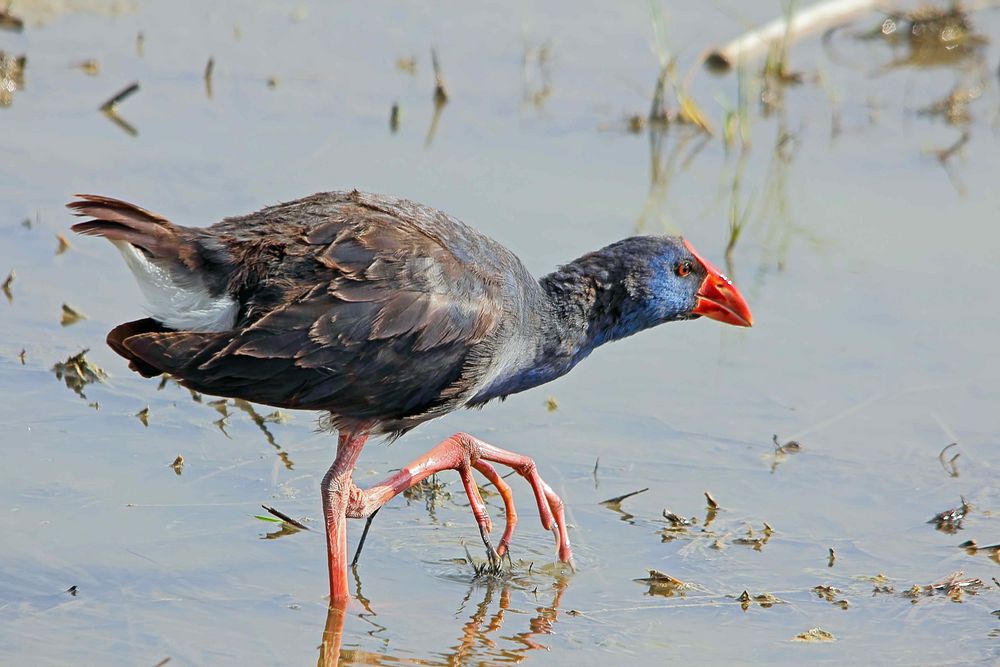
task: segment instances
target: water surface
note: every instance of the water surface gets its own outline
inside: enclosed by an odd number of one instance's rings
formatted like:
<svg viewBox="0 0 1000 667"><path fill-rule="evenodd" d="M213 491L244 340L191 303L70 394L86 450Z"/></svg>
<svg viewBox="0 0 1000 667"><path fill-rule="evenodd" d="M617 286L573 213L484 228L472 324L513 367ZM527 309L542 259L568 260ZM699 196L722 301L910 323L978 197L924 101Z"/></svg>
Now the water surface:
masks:
<svg viewBox="0 0 1000 667"><path fill-rule="evenodd" d="M521 509L512 577L475 579L462 546L482 558L474 523L455 474L436 501L396 499L377 516L357 574L360 596L347 610L342 641L344 664L616 664L624 659L721 663L986 664L1000 655L998 556L958 548L964 540L999 543L998 306L994 285L1000 280L997 47L993 42L943 64L914 65L906 45L851 37L882 23L879 16L792 49L789 67L805 76L773 110L762 109L750 71L749 148L726 147L719 137L726 109L738 106L740 77L694 72L689 89L715 127L715 138L680 125L656 137L628 131L627 116L647 113L659 67L650 5L565 2L337 6L326 3L234 2L212 7L186 0L172 3L81 3L82 11L42 12L51 5L24 2L25 31L0 33L0 49L29 57L23 85L0 115L0 275L16 271L0 337L0 536L0 657L11 664L297 664L316 661L327 621L323 538L318 531L265 539L280 528L255 518L265 503L320 527L319 481L333 457L334 441L305 413L277 416L265 407L225 404L135 375L102 342L112 325L141 316L139 295L117 253L106 243L76 237L55 253L71 219L62 207L76 191L120 196L185 224L198 225L320 190L357 188L406 196L446 210L511 246L536 273L635 232L685 234L703 254L724 265L733 208L744 226L727 265L754 310L756 327L742 331L703 321L662 327L600 350L566 378L496 405L430 422L393 445L369 444L355 478L372 483L459 429L535 457L544 476L568 503L577 572L556 567L551 536L540 528L526 485L512 479ZM777 2L663 5L664 44L676 54L681 77L705 49L781 12ZM50 370L83 349L108 378L73 391ZM900 595L960 571L987 584L978 595ZM979 90L964 119L921 114L955 87ZM434 124L429 46L437 47L451 98ZM924 522L964 498L973 506L961 530L949 535ZM103 101L136 79L142 88L118 108L134 135L96 110ZM689 583L675 594L636 582L652 568ZM1000 13L974 13L973 28L987 39L1000 37ZM664 509L699 521L685 531L665 531ZM803 643L792 638L816 626L834 635L834 642ZM772 434L802 443L799 453L775 455ZM599 502L643 487L616 512ZM62 327L64 302L87 317ZM707 526L705 490L722 506ZM100 73L90 77L73 64L97 59ZM210 96L202 75L209 56L215 62ZM389 131L392 104L401 108L398 132ZM742 592L777 602L739 604ZM935 155L969 136L943 163ZM415 74L395 64L415 56ZM813 591L833 585L832 602Z"/></svg>

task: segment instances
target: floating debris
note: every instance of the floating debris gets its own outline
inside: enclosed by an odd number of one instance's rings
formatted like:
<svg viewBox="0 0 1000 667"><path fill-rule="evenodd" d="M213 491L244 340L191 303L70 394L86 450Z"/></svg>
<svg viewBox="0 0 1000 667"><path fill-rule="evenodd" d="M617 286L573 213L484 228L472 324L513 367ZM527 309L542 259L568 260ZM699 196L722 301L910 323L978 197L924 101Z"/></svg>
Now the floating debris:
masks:
<svg viewBox="0 0 1000 667"><path fill-rule="evenodd" d="M795 641L810 642L826 642L835 641L835 636L831 633L818 627L814 627L795 636L793 640Z"/></svg>
<svg viewBox="0 0 1000 667"><path fill-rule="evenodd" d="M946 510L937 514L931 519L926 522L929 524L934 524L936 529L949 534L953 534L962 528L962 523L966 515L972 508L961 495L961 504L959 507Z"/></svg>
<svg viewBox="0 0 1000 667"><path fill-rule="evenodd" d="M139 31L136 36L135 44L136 52L137 56L141 58L144 54L144 43L145 39L143 31Z"/></svg>
<svg viewBox="0 0 1000 667"><path fill-rule="evenodd" d="M834 548L829 548L828 567L832 568L835 562L836 558L836 554Z"/></svg>
<svg viewBox="0 0 1000 667"><path fill-rule="evenodd" d="M22 366L24 366L26 362L26 351L23 347L22 349L18 355L18 357Z"/></svg>
<svg viewBox="0 0 1000 667"><path fill-rule="evenodd" d="M396 69L411 75L415 75L417 72L417 59L415 55L408 58L400 57L396 57L395 65Z"/></svg>
<svg viewBox="0 0 1000 667"><path fill-rule="evenodd" d="M769 608L777 604L781 604L784 602L772 594L766 592L757 595L751 596L746 589L738 597L727 594L727 597L736 599L740 604L742 610L747 611L752 603L756 603L763 608Z"/></svg>
<svg viewBox="0 0 1000 667"><path fill-rule="evenodd" d="M140 89L139 82L134 82L113 96L100 106L99 110L110 120L131 136L138 136L138 130L133 126L122 118L118 113L118 108L120 103Z"/></svg>
<svg viewBox="0 0 1000 667"><path fill-rule="evenodd" d="M98 60L94 59L87 59L74 64L73 66L81 70L85 74L91 76L95 76L99 74L100 70L100 65Z"/></svg>
<svg viewBox="0 0 1000 667"><path fill-rule="evenodd" d="M136 417L140 420L144 427L148 427L148 419L150 411L149 407L147 406L141 410L134 415Z"/></svg>
<svg viewBox="0 0 1000 667"><path fill-rule="evenodd" d="M636 134L640 134L645 130L647 121L646 116L639 114L633 114L626 117L625 124L626 129L629 133Z"/></svg>
<svg viewBox="0 0 1000 667"><path fill-rule="evenodd" d="M137 82L133 82L121 90L106 101L98 109L106 113L115 113L120 103L140 90L140 84Z"/></svg>
<svg viewBox="0 0 1000 667"><path fill-rule="evenodd" d="M24 27L24 20L14 15L9 10L13 1L9 0L6 7L0 9L0 29L7 30L13 32L21 32Z"/></svg>
<svg viewBox="0 0 1000 667"><path fill-rule="evenodd" d="M174 471L177 476L181 476L185 463L184 457L182 455L178 454L174 461L169 465Z"/></svg>
<svg viewBox="0 0 1000 667"><path fill-rule="evenodd" d="M70 247L69 243L65 236L60 232L57 236L58 245L54 255L61 255L67 251Z"/></svg>
<svg viewBox="0 0 1000 667"><path fill-rule="evenodd" d="M666 509L662 510L662 516L670 523L672 528L684 528L697 524L697 519L693 517L689 519L680 516Z"/></svg>
<svg viewBox="0 0 1000 667"><path fill-rule="evenodd" d="M85 358L90 349L84 349L79 353L70 357L64 362L56 363L52 369L57 378L65 382L66 386L82 398L87 398L82 390L87 384L103 382L107 375L104 370L91 363Z"/></svg>
<svg viewBox="0 0 1000 667"><path fill-rule="evenodd" d="M214 71L214 58L210 56L207 62L204 70L203 77L207 97L212 98L212 78Z"/></svg>
<svg viewBox="0 0 1000 667"><path fill-rule="evenodd" d="M85 315L64 303L61 308L61 326L66 327L72 325L83 319L87 319Z"/></svg>
<svg viewBox="0 0 1000 667"><path fill-rule="evenodd" d="M622 509L621 504L626 499L645 492L650 489L644 488L602 501L599 504L609 509L622 515L621 520L631 524L634 515Z"/></svg>
<svg viewBox="0 0 1000 667"><path fill-rule="evenodd" d="M792 454L800 452L802 450L802 446L798 441L792 440L789 441L784 444L780 444L777 434L773 434L772 439L775 446L775 452L781 454Z"/></svg>
<svg viewBox="0 0 1000 667"><path fill-rule="evenodd" d="M763 547L769 540L774 530L766 523L764 523L764 528L760 536L756 535L752 527L748 526L746 536L734 539L731 543L750 546L756 551L761 551Z"/></svg>
<svg viewBox="0 0 1000 667"><path fill-rule="evenodd" d="M840 592L840 590L830 585L817 585L811 590L820 598L832 602L836 594Z"/></svg>
<svg viewBox="0 0 1000 667"><path fill-rule="evenodd" d="M712 510L716 510L720 509L720 505L718 503L711 494L710 492L706 491L704 495L706 499L708 509Z"/></svg>
<svg viewBox="0 0 1000 667"><path fill-rule="evenodd" d="M76 597L78 594L78 587L77 585L73 585L66 589L66 593L67 593L71 596Z"/></svg>
<svg viewBox="0 0 1000 667"><path fill-rule="evenodd" d="M559 407L559 403L555 397L549 396L551 397L546 398L545 403L546 410L549 412L555 412Z"/></svg>
<svg viewBox="0 0 1000 667"><path fill-rule="evenodd" d="M900 595L910 598L915 604L919 598L933 595L938 592L943 593L955 602L960 602L963 593L975 594L986 587L983 581L977 578L965 578L965 571L956 571L941 581L922 586L916 584Z"/></svg>
<svg viewBox="0 0 1000 667"><path fill-rule="evenodd" d="M1000 557L1000 543L990 544L981 546L977 544L976 540L972 539L959 544L958 547L965 549L971 555L975 555L980 551L991 552L991 556L996 560L999 555Z"/></svg>
<svg viewBox="0 0 1000 667"><path fill-rule="evenodd" d="M394 134L398 131L400 122L400 106L398 102L394 102L391 108L389 122L390 131Z"/></svg>
<svg viewBox="0 0 1000 667"><path fill-rule="evenodd" d="M601 505L610 506L608 507L620 505L622 501L631 497L645 492L649 490L647 487L612 498L600 502Z"/></svg>
<svg viewBox="0 0 1000 667"><path fill-rule="evenodd" d="M404 490L402 494L408 501L421 500L425 501L429 509L436 505L438 499L447 499L451 497L450 493L447 489L447 485L440 482L436 473Z"/></svg>
<svg viewBox="0 0 1000 667"><path fill-rule="evenodd" d="M959 477L959 472L957 466L957 460L961 455L960 451L956 453L947 460L944 458L949 449L959 446L957 442L953 442L943 448L939 454L938 458L943 469L948 472L949 476L955 478Z"/></svg>
<svg viewBox="0 0 1000 667"><path fill-rule="evenodd" d="M26 56L22 55L17 57L0 50L0 107L10 106L15 92L24 87L24 71L27 61Z"/></svg>
<svg viewBox="0 0 1000 667"><path fill-rule="evenodd" d="M818 585L811 590L821 599L825 600L838 607L845 610L850 607L848 600L841 598L838 599L839 589L829 585Z"/></svg>
<svg viewBox="0 0 1000 667"><path fill-rule="evenodd" d="M12 285L16 277L16 272L12 269L0 287L10 304L13 300Z"/></svg>
<svg viewBox="0 0 1000 667"><path fill-rule="evenodd" d="M641 583L648 586L649 589L646 594L652 596L672 597L687 587L686 583L676 578L653 569L649 569L649 577L633 579L634 582Z"/></svg>
<svg viewBox="0 0 1000 667"><path fill-rule="evenodd" d="M781 602L777 597L769 593L762 593L752 597L753 601L763 608L769 608Z"/></svg>
<svg viewBox="0 0 1000 667"><path fill-rule="evenodd" d="M278 80L276 76L269 76L266 82L267 87L272 89L276 88L278 84Z"/></svg>

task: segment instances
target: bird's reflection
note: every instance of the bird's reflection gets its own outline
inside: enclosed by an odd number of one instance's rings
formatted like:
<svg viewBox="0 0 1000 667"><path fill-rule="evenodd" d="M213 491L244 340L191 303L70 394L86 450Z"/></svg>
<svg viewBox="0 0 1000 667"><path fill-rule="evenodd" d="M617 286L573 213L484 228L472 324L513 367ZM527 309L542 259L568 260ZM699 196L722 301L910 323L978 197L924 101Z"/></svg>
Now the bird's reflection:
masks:
<svg viewBox="0 0 1000 667"><path fill-rule="evenodd" d="M533 593L541 604L532 611L521 610L512 604L512 590L518 590L518 585L512 577L474 581L459 606L460 613L474 600L479 600L461 630L456 644L439 653L435 659L416 659L409 655L404 659L388 653L343 647L345 619L354 612L347 607L357 604L350 601L330 604L320 646L319 667L359 664L382 665L400 664L425 665L460 665L476 663L489 659L518 664L526 660L533 651L549 648L541 641L543 637L552 633L559 616L563 596L569 584L568 576L557 575L546 593L537 590ZM369 635L380 633L387 629L373 620L376 615L369 601L361 594L360 581L355 572L356 599L363 609L358 615L376 628ZM512 626L529 613L529 617L524 630L501 634L506 621Z"/></svg>

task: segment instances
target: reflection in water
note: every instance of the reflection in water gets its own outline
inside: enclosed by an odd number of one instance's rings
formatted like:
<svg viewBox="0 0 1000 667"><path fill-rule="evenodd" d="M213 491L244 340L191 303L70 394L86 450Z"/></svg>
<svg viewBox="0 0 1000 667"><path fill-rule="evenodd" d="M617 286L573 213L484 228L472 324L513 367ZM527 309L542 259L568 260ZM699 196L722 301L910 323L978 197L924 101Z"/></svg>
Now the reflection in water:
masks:
<svg viewBox="0 0 1000 667"><path fill-rule="evenodd" d="M965 61L979 57L987 39L975 32L970 16L955 2L950 8L942 9L930 6L921 7L906 15L889 15L874 34L894 47L905 45L906 53L889 64L885 68L904 67L928 67L961 65Z"/></svg>
<svg viewBox="0 0 1000 667"><path fill-rule="evenodd" d="M340 602L329 607L320 647L319 667L358 664L382 665L403 664L426 665L455 665L478 664L484 661L508 662L518 664L526 660L532 651L548 649L539 639L553 631L569 581L567 576L557 576L553 582L548 603L536 607L532 613L512 606L511 597L512 580L508 577L500 579L490 578L474 581L459 607L459 614L474 597L482 596L462 628L456 644L433 660L395 657L388 653L378 653L361 649L343 647L344 631L348 602ZM361 594L360 581L355 573L357 599L366 612L358 615L374 627L369 636L384 632L386 628L373 620L376 615L367 599ZM505 635L499 635L505 623L531 613L525 629ZM388 639L382 638L387 648Z"/></svg>
<svg viewBox="0 0 1000 667"><path fill-rule="evenodd" d="M547 41L537 46L533 45L526 36L523 43L522 61L522 104L526 106L531 105L536 111L541 111L553 90L551 81L550 62L552 47L551 42ZM537 75L531 74L537 68Z"/></svg>
<svg viewBox="0 0 1000 667"><path fill-rule="evenodd" d="M252 404L242 399L233 399L233 405L246 413L265 436L269 445L276 449L279 457L288 470L294 469L294 462L289 458L287 453L281 446L277 444L266 424L269 422L280 423L286 419L282 412L277 410L268 415L263 416L256 412Z"/></svg>
<svg viewBox="0 0 1000 667"><path fill-rule="evenodd" d="M710 135L690 127L679 128L677 139L668 150L664 150L669 136L670 126L662 123L650 123L648 128L650 149L650 184L649 191L635 225L635 233L645 233L652 220L661 216L670 186L675 176L688 168L711 139ZM669 221L664 219L664 227L670 232L673 228ZM694 139L698 140L690 150L684 151Z"/></svg>
<svg viewBox="0 0 1000 667"><path fill-rule="evenodd" d="M650 489L645 488L602 501L601 505L621 515L619 519L631 525L635 525L634 515L624 510L621 505L623 501L634 496L645 492Z"/></svg>
<svg viewBox="0 0 1000 667"><path fill-rule="evenodd" d="M432 64L435 80L435 87L433 99L434 103L434 110L425 140L425 148L429 149L436 134L441 114L448 101L449 97L444 81L436 50L432 48L431 52Z"/></svg>

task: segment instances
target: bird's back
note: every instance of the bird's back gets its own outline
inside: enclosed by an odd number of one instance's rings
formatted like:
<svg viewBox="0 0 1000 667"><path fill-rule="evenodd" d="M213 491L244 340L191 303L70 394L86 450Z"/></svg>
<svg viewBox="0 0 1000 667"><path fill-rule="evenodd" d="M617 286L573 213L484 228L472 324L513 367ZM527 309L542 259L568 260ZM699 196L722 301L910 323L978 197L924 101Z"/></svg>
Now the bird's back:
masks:
<svg viewBox="0 0 1000 667"><path fill-rule="evenodd" d="M122 201L87 196L70 206L93 219L73 227L79 232L107 237L122 249L133 271L158 271L183 289L200 291L219 312L201 330L177 325L175 312L151 312L152 318L122 325L109 334L109 343L145 375L168 372L189 387L210 394L242 398L281 407L329 410L336 426L368 425L373 431L400 432L462 405L523 327L522 318L538 287L518 259L505 247L441 212L409 201L355 192L321 193L200 228L181 227ZM150 276L137 273L141 285Z"/></svg>

